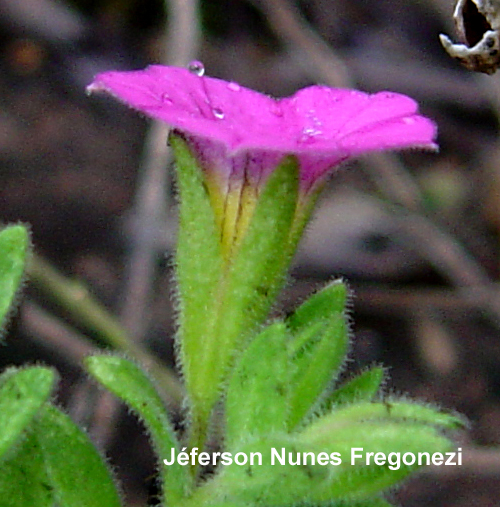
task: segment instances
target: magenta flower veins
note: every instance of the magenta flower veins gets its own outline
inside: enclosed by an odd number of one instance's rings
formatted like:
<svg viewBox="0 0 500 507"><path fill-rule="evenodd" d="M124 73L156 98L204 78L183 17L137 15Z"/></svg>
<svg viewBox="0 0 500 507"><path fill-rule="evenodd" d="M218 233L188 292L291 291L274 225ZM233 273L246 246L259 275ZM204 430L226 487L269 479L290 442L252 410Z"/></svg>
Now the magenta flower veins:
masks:
<svg viewBox="0 0 500 507"><path fill-rule="evenodd" d="M348 158L365 152L416 147L435 148L436 127L432 122L417 113L417 103L402 94L383 92L371 95L359 91L313 86L300 90L292 96L277 100L234 83L198 75L186 69L154 65L140 71L102 73L96 77L89 90L105 90L132 107L177 129L185 135L203 166L218 173L221 183L244 176L252 181L262 181L284 155L293 154L299 158L301 189L307 191L320 182L329 171Z"/></svg>

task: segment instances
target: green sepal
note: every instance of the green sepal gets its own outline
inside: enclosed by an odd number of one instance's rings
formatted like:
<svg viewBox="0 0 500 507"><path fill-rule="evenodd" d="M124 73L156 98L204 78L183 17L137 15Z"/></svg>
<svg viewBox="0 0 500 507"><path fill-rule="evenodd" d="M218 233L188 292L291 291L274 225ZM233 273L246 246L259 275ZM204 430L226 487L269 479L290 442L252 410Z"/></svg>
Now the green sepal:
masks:
<svg viewBox="0 0 500 507"><path fill-rule="evenodd" d="M258 325L264 321L284 280L286 270L291 259L291 252L286 248L297 205L299 180L298 163L295 157L286 157L267 179L254 203L254 210L248 217L248 224L238 241L238 247L225 259L222 254L215 213L208 189L208 180L183 139L172 134L170 140L175 154L180 195L180 221L177 256L177 275L179 291L179 339L182 370L191 404L191 445L201 445L206 435L210 414L218 398L223 392L231 362Z"/></svg>
<svg viewBox="0 0 500 507"><path fill-rule="evenodd" d="M227 290L220 316L220 332L227 344L235 343L241 335L248 336L251 331L267 317L270 307L283 283L286 270L291 259L285 248L293 221L297 205L299 178L298 163L296 157L285 157L268 178L258 198L254 212L245 235L233 261L227 277Z"/></svg>
<svg viewBox="0 0 500 507"><path fill-rule="evenodd" d="M52 369L41 367L31 367L22 369L12 368L5 371L0 378L0 459L21 437L23 432L31 422L42 406L48 399L55 381L56 375Z"/></svg>
<svg viewBox="0 0 500 507"><path fill-rule="evenodd" d="M101 457L85 433L74 424L69 417L50 404L46 404L40 412L34 427L34 431L42 454L48 481L53 490L54 497L58 506L63 507L122 507L120 498L109 471Z"/></svg>
<svg viewBox="0 0 500 507"><path fill-rule="evenodd" d="M160 461L170 455L173 447L179 453L179 444L162 401L153 384L146 374L134 363L121 357L112 355L97 355L86 358L85 363L87 370L104 386L126 403L141 419L150 435L154 449L158 457L160 474L163 485L164 501L166 505L166 498L173 503L179 502L187 495L189 482L188 467L180 466L177 462L167 467Z"/></svg>
<svg viewBox="0 0 500 507"><path fill-rule="evenodd" d="M220 377L220 370L213 365L214 357L213 329L215 324L217 306L213 303L219 298L218 293L222 275L222 257L219 233L216 226L216 220L201 168L183 138L175 134L171 134L169 139L175 158L177 174L177 184L180 196L179 203L179 224L176 260L176 276L178 288L178 337L183 374L187 390L194 405L205 404L211 405L214 401ZM203 365L207 361L211 362L208 368ZM204 407L205 413L212 407Z"/></svg>
<svg viewBox="0 0 500 507"><path fill-rule="evenodd" d="M336 379L340 368L344 361L348 346L348 332L344 312L347 294L345 285L340 282L335 282L312 296L295 311L287 320L287 324L290 330L294 335L289 345L289 349L294 373L290 388L288 429L291 430L298 426L316 403L329 384Z"/></svg>
<svg viewBox="0 0 500 507"><path fill-rule="evenodd" d="M0 326L4 326L6 318L14 300L21 283L25 267L26 259L29 248L29 235L26 227L19 225L14 225L7 227L0 232Z"/></svg>
<svg viewBox="0 0 500 507"><path fill-rule="evenodd" d="M257 201L254 212L245 235L226 276L221 303L218 313L218 321L213 340L217 355L213 364L205 366L218 371L221 379L234 354L250 336L252 332L267 316L271 306L283 282L290 258L284 249L293 220L297 202L298 190L298 164L295 157L286 157L268 178Z"/></svg>
<svg viewBox="0 0 500 507"><path fill-rule="evenodd" d="M384 367L375 367L366 370L328 394L322 401L318 413L323 414L331 411L333 408L362 401L371 401L377 394L384 380Z"/></svg>
<svg viewBox="0 0 500 507"><path fill-rule="evenodd" d="M288 240L288 249L289 255L293 256L302 237L306 227L311 218L321 192L320 187L315 190L304 192L299 189L299 198L293 224L290 233Z"/></svg>
<svg viewBox="0 0 500 507"><path fill-rule="evenodd" d="M289 378L289 364L286 346L287 336L286 326L281 322L276 322L264 329L251 343L239 358L229 379L226 401L226 445L227 449L233 449L235 444L242 440L285 430L287 414L287 393Z"/></svg>
<svg viewBox="0 0 500 507"><path fill-rule="evenodd" d="M34 430L29 429L21 442L16 447L14 452L9 454L0 464L0 495L2 507L54 507L53 487L50 483L45 470L45 466Z"/></svg>

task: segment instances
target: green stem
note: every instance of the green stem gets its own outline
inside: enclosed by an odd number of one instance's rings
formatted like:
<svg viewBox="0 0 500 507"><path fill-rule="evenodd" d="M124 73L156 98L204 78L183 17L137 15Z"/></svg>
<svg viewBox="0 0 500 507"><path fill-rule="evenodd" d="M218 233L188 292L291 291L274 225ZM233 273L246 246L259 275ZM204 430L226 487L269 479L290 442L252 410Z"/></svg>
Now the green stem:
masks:
<svg viewBox="0 0 500 507"><path fill-rule="evenodd" d="M199 405L193 404L192 410L190 416L191 416L191 420L189 428L188 445L188 451L194 448L198 448L198 452L201 453L205 447L208 435L208 431L211 418L211 411L207 412L202 409L199 409ZM196 460L195 464L190 466L190 470L193 481L195 484L198 477L199 469L198 463Z"/></svg>
<svg viewBox="0 0 500 507"><path fill-rule="evenodd" d="M96 333L103 343L115 349L125 352L138 361L148 369L169 401L176 405L180 405L183 399L183 389L173 373L161 364L158 360L142 347L134 342L127 332L109 312L98 302L94 299L87 289L81 282L69 279L56 270L51 264L39 256L33 255L28 266L27 272L30 278L40 289L71 314L77 323Z"/></svg>

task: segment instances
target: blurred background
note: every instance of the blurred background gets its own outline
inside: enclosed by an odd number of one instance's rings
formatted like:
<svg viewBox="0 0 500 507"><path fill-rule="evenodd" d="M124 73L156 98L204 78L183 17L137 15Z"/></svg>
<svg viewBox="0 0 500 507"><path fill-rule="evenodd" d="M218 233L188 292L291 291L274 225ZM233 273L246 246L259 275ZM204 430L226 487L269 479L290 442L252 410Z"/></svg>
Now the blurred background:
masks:
<svg viewBox="0 0 500 507"><path fill-rule="evenodd" d="M228 79L279 97L314 83L372 91L389 90L407 94L418 100L422 112L439 125L439 153L408 152L396 155L373 155L343 166L330 181L295 262L291 279L275 312L285 313L326 281L343 276L352 288L352 357L343 374L345 378L373 364L384 364L389 371L386 393L400 393L466 414L471 423L470 432L456 436L464 455L464 466L428 470L392 496L402 507L494 506L500 493L500 144L499 139L500 77L471 74L449 58L438 41L439 32L455 37L452 0L146 0L0 0L0 221L30 223L35 254L19 306L0 350L0 366L38 362L55 365L62 374L57 399L109 455L131 507L155 504L154 460L139 423L116 402L87 379L80 365L83 356L99 348L119 348L136 356L151 368L162 371L165 396L177 421L181 412L179 388L172 378L174 345L172 254L175 241L175 190L170 174L165 131L106 97L87 97L84 90L98 71L136 69L157 62L185 65L193 58L203 61L208 75Z"/></svg>

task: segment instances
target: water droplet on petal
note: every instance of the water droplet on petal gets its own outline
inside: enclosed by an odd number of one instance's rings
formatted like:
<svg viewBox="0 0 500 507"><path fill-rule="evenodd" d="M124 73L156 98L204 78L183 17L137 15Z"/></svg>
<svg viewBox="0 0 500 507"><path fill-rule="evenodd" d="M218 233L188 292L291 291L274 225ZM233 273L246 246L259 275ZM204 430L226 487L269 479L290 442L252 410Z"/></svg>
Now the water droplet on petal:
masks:
<svg viewBox="0 0 500 507"><path fill-rule="evenodd" d="M170 105L174 104L173 103L172 99L167 95L169 94L163 93L161 96L161 101L165 104Z"/></svg>
<svg viewBox="0 0 500 507"><path fill-rule="evenodd" d="M227 86L230 90L235 91L235 92L240 91L241 87L238 83L233 82L229 82Z"/></svg>
<svg viewBox="0 0 500 507"><path fill-rule="evenodd" d="M308 118L312 123L314 125L307 128L309 131L314 131L314 135L316 135L321 132L319 132L319 128L323 125L321 120L315 115L315 111L310 111L308 115L307 116Z"/></svg>
<svg viewBox="0 0 500 507"><path fill-rule="evenodd" d="M200 77L204 75L205 71L205 69L203 63L197 60L192 60L188 65L188 70L192 73Z"/></svg>
<svg viewBox="0 0 500 507"><path fill-rule="evenodd" d="M322 133L319 129L316 129L312 127L305 127L302 131L298 141L301 143L309 143L314 141L314 138Z"/></svg>
<svg viewBox="0 0 500 507"><path fill-rule="evenodd" d="M223 111L219 108L213 108L212 111L214 115L217 119L223 119L224 117L225 116Z"/></svg>

